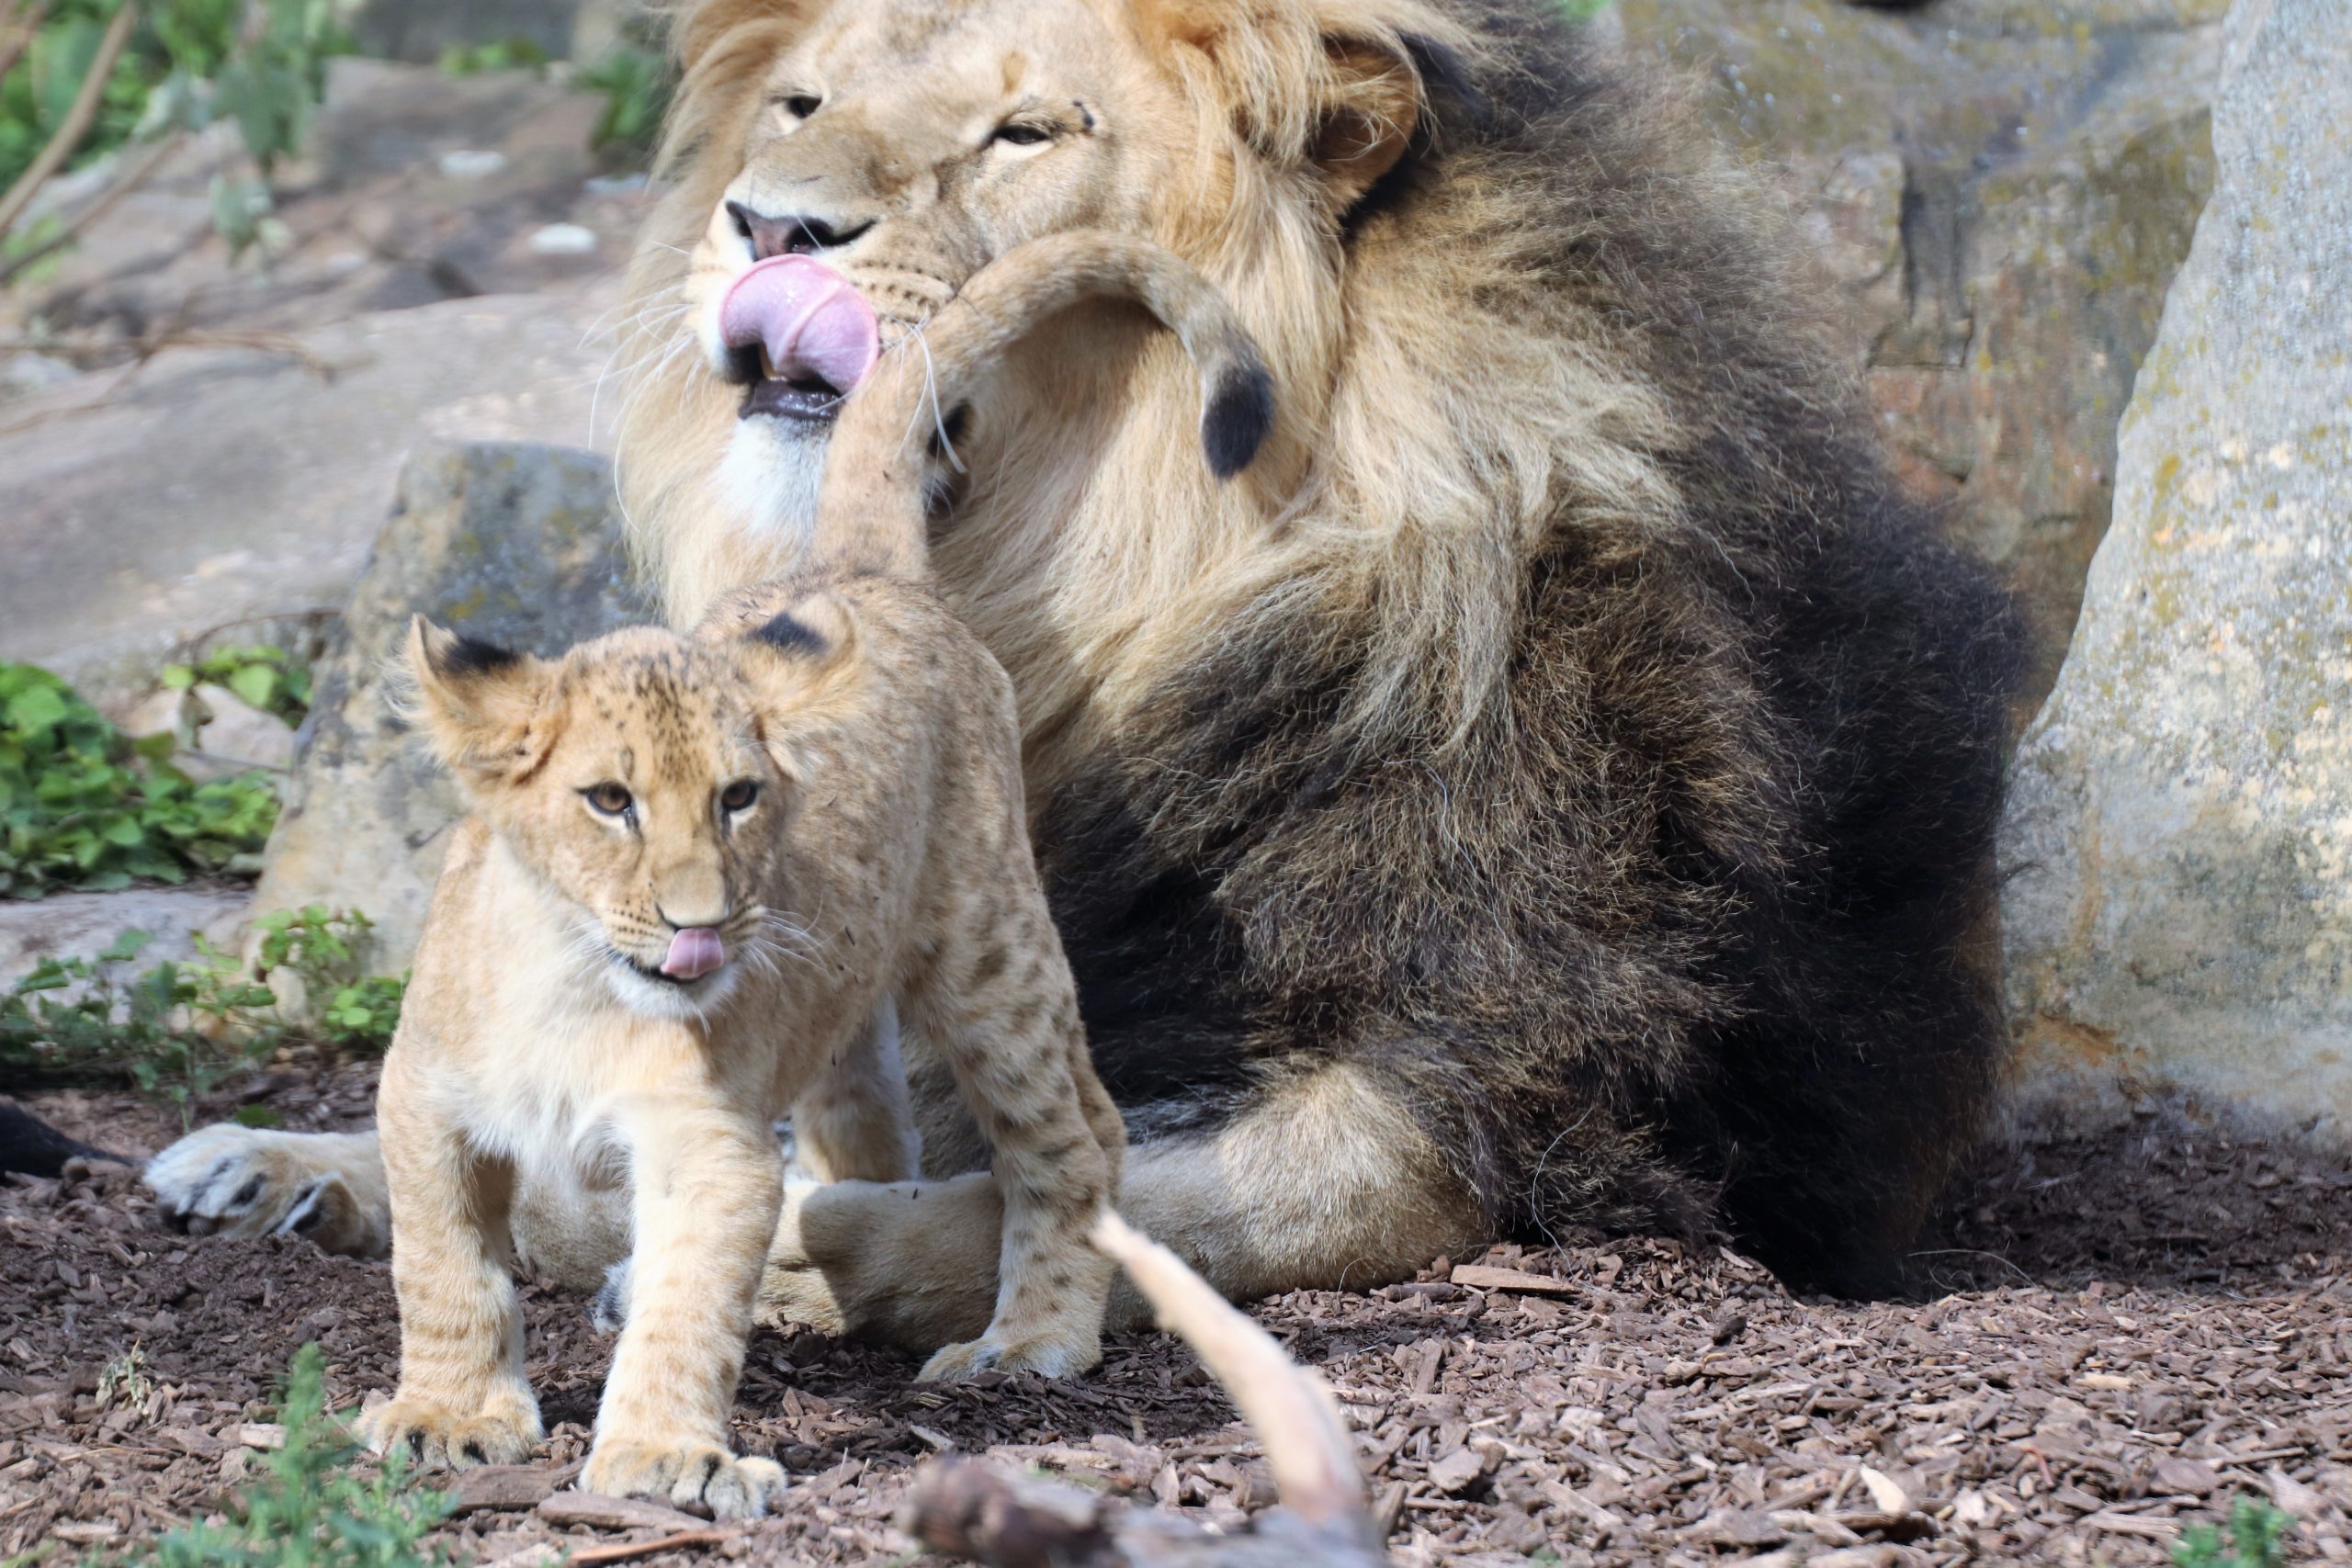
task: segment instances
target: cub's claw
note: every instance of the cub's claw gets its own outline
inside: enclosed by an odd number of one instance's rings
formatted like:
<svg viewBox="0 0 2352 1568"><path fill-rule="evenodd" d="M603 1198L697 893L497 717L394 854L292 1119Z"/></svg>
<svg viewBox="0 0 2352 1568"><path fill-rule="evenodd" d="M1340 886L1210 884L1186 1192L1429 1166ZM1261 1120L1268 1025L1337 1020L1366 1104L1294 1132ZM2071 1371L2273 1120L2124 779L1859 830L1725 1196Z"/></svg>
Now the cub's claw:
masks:
<svg viewBox="0 0 2352 1568"><path fill-rule="evenodd" d="M789 1481L783 1468L770 1460L732 1454L716 1444L598 1440L579 1482L580 1490L609 1496L637 1495L662 1498L682 1508L701 1504L719 1521L763 1517L785 1495Z"/></svg>
<svg viewBox="0 0 2352 1568"><path fill-rule="evenodd" d="M1040 1336L1010 1343L989 1337L947 1346L932 1356L918 1375L918 1382L965 1382L985 1371L1026 1371L1050 1378L1075 1377L1101 1361L1100 1339L1091 1337L1084 1342Z"/></svg>
<svg viewBox="0 0 2352 1568"><path fill-rule="evenodd" d="M461 1415L428 1401L397 1399L358 1418L358 1435L379 1456L401 1450L419 1470L460 1469L477 1465L517 1463L529 1456L543 1436L536 1412Z"/></svg>

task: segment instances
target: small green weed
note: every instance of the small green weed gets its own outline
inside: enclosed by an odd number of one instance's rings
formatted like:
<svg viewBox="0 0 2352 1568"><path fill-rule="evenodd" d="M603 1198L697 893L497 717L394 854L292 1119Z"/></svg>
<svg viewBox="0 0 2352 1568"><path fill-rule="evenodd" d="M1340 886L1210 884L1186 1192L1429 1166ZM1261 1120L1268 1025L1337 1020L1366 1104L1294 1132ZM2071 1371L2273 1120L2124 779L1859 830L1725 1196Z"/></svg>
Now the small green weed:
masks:
<svg viewBox="0 0 2352 1568"><path fill-rule="evenodd" d="M153 1393L153 1385L141 1343L135 1342L130 1348L108 1363L100 1375L94 1395L100 1409L108 1409L119 1404L126 1407L142 1407Z"/></svg>
<svg viewBox="0 0 2352 1568"><path fill-rule="evenodd" d="M527 38L514 37L474 45L452 45L443 51L438 61L439 69L447 75L461 78L492 72L514 70L539 70L550 63L548 51Z"/></svg>
<svg viewBox="0 0 2352 1568"><path fill-rule="evenodd" d="M203 683L223 687L254 708L271 714L291 727L300 727L309 712L313 688L309 666L281 648L258 645L217 650L190 664L166 664L162 673L162 685L170 690L186 690Z"/></svg>
<svg viewBox="0 0 2352 1568"><path fill-rule="evenodd" d="M171 737L125 738L53 674L31 665L0 663L0 895L28 899L60 887L109 890L143 879L177 884L192 874L247 869L243 859L259 850L277 815L278 798L266 777L257 773L198 784L170 764Z"/></svg>
<svg viewBox="0 0 2352 1568"><path fill-rule="evenodd" d="M655 146L675 81L666 56L653 50L618 46L579 74L581 85L605 95L605 106L591 141L594 149L615 162L641 165L649 160Z"/></svg>
<svg viewBox="0 0 2352 1568"><path fill-rule="evenodd" d="M301 980L312 1029L329 1043L346 1049L380 1051L388 1046L397 1025L408 977L362 975L357 947L374 923L357 910L330 910L322 904L312 904L298 911L276 911L257 922L261 936L255 965L265 976L285 967Z"/></svg>
<svg viewBox="0 0 2352 1568"><path fill-rule="evenodd" d="M326 1408L322 1354L315 1343L304 1345L292 1360L277 1417L286 1432L285 1445L262 1460L262 1472L230 1500L226 1525L198 1524L171 1531L155 1541L150 1553L132 1562L155 1568L436 1568L452 1561L446 1550L425 1545L425 1539L451 1511L447 1495L414 1487L399 1455L388 1456L375 1478L364 1479L347 1469L363 1452Z"/></svg>
<svg viewBox="0 0 2352 1568"><path fill-rule="evenodd" d="M256 972L266 977L282 969L301 979L309 1015L299 1022L281 1018L272 987L244 976L235 959L199 942L200 963L159 964L126 979L149 938L130 931L97 956L46 959L0 996L0 1077L52 1080L115 1077L177 1107L185 1122L197 1101L289 1040L312 1039L350 1052L383 1050L397 1025L407 976L364 976L354 943L371 926L364 915L315 906L265 917Z"/></svg>
<svg viewBox="0 0 2352 1568"><path fill-rule="evenodd" d="M0 998L0 1070L14 1079L124 1077L144 1092L177 1105L185 1121L194 1101L263 1055L277 1043L265 1011L276 1003L269 987L238 978L232 965L163 964L125 980L129 966L150 939L134 931L95 957L46 958Z"/></svg>
<svg viewBox="0 0 2352 1568"><path fill-rule="evenodd" d="M2287 1561L2284 1540L2294 1522L2292 1516L2255 1496L2243 1495L2236 1498L2227 1523L2221 1527L2202 1524L2186 1527L2173 1551L2174 1561L2181 1568L2283 1568Z"/></svg>

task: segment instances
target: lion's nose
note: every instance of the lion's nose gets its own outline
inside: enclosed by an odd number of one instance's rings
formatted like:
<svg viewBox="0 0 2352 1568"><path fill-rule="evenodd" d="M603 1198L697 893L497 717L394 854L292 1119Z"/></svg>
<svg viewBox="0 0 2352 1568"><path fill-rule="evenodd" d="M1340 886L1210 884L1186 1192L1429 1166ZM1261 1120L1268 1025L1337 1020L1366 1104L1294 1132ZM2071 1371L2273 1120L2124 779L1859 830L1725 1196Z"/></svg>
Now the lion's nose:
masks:
<svg viewBox="0 0 2352 1568"><path fill-rule="evenodd" d="M874 226L871 220L830 219L813 214L772 215L760 213L743 203L730 200L726 207L741 235L751 243L755 262L784 254L814 254L849 245Z"/></svg>

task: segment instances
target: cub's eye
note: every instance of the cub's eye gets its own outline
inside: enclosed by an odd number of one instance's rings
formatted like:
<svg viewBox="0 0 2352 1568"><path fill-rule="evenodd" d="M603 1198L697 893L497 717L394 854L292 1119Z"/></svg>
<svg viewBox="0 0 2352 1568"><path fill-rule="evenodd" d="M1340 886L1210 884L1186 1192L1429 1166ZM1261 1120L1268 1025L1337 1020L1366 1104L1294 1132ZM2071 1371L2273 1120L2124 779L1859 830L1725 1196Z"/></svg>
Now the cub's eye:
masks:
<svg viewBox="0 0 2352 1568"><path fill-rule="evenodd" d="M633 797L626 787L616 783L605 782L590 787L582 792L593 808L606 816L621 816L633 806Z"/></svg>
<svg viewBox="0 0 2352 1568"><path fill-rule="evenodd" d="M795 94L783 96L775 101L788 117L796 120L806 120L816 113L821 104L821 99L816 96L805 94Z"/></svg>
<svg viewBox="0 0 2352 1568"><path fill-rule="evenodd" d="M748 809L756 799L759 792L757 784L747 779L729 784L719 795L720 806L729 813L739 813Z"/></svg>
<svg viewBox="0 0 2352 1568"><path fill-rule="evenodd" d="M1035 124L1016 121L1008 123L997 129L992 139L996 141L1019 146L1035 145L1050 140L1052 133L1047 128Z"/></svg>

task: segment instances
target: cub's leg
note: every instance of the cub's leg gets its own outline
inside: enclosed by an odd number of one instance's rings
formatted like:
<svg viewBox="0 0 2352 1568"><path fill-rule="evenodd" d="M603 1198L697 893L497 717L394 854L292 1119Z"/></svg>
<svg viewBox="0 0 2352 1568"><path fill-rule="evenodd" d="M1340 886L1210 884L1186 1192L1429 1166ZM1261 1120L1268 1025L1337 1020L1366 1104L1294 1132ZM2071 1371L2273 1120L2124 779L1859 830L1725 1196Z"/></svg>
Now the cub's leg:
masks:
<svg viewBox="0 0 2352 1568"><path fill-rule="evenodd" d="M634 1249L628 1272L627 1317L605 1386L582 1487L600 1494L659 1495L682 1506L701 1502L719 1518L759 1517L786 1487L785 1472L770 1460L735 1456L728 1447L728 1425L752 1323L752 1301L782 1201L781 1161L770 1128L712 1100L667 1098L633 1102L617 1117L631 1155Z"/></svg>
<svg viewBox="0 0 2352 1568"><path fill-rule="evenodd" d="M1376 1076L1333 1063L1261 1089L1255 1103L1225 1126L1142 1141L1127 1151L1118 1208L1132 1223L1175 1251L1228 1298L1243 1301L1297 1289L1364 1289L1407 1278L1439 1254L1460 1256L1492 1238L1489 1225L1400 1096ZM997 1176L977 1172L941 1181L797 1188L788 1197L762 1285L762 1321L803 1324L923 1350L985 1332L993 1306L991 1269L1002 1247L1004 1206ZM1124 1281L1114 1291L1106 1323L1118 1332L1148 1324L1146 1306Z"/></svg>
<svg viewBox="0 0 2352 1568"><path fill-rule="evenodd" d="M1097 1215L1116 1200L1125 1133L1092 1070L1069 970L1042 897L1024 865L1020 871L981 883L1011 908L967 907L946 920L942 947L910 998L915 1022L947 1062L991 1152L1002 1212L993 1310L985 1334L938 1350L922 1371L924 1379L960 1379L994 1366L1067 1377L1100 1360L1102 1317L1114 1269L1087 1238Z"/></svg>
<svg viewBox="0 0 2352 1568"><path fill-rule="evenodd" d="M819 1182L912 1180L920 1176L922 1143L915 1125L900 1047L899 1017L894 999L885 998L863 1039L826 1064L795 1102L792 1112L796 1173Z"/></svg>
<svg viewBox="0 0 2352 1568"><path fill-rule="evenodd" d="M512 1277L508 1219L513 1192L513 1168L484 1157L432 1111L424 1095L413 1093L395 1056L379 1092L379 1131L394 1219L401 1232L392 1264L401 1325L401 1373L394 1399L361 1418L361 1435L379 1453L402 1446L424 1467L515 1462L526 1455L542 1436L537 1405L524 1371L522 1325Z"/></svg>

